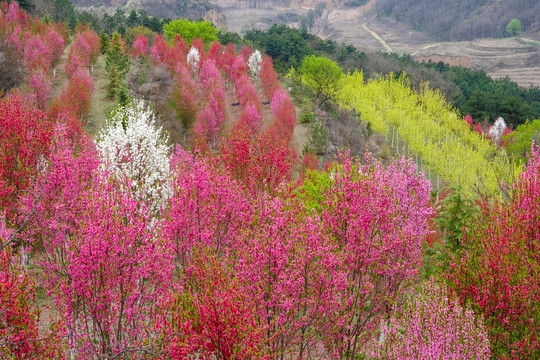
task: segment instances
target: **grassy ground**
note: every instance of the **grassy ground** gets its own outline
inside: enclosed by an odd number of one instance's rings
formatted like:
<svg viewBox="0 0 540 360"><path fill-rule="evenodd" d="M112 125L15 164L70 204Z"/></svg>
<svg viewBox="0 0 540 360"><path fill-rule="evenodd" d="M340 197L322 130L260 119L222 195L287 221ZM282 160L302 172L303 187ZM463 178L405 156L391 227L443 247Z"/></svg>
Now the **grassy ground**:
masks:
<svg viewBox="0 0 540 360"><path fill-rule="evenodd" d="M102 128L106 121L108 113L116 106L116 100L110 100L106 98L106 87L108 83L105 67L105 55L100 55L91 73L94 80L94 84L95 88L91 98L90 109L90 113L84 128L91 136L95 136Z"/></svg>
<svg viewBox="0 0 540 360"><path fill-rule="evenodd" d="M50 101L59 96L66 82L65 69L65 64L66 64L71 44L66 47L66 48L59 62L56 66L56 75L52 79L51 92L51 96Z"/></svg>

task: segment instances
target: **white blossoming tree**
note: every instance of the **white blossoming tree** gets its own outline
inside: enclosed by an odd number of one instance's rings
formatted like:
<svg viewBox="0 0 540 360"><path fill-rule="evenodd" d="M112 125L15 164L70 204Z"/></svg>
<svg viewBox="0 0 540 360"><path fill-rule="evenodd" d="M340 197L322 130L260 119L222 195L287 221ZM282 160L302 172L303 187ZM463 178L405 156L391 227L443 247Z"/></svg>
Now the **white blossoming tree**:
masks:
<svg viewBox="0 0 540 360"><path fill-rule="evenodd" d="M258 77L261 70L262 64L262 56L259 50L255 50L249 58L248 61L248 65L250 73L253 78L257 78Z"/></svg>
<svg viewBox="0 0 540 360"><path fill-rule="evenodd" d="M502 117L498 117L494 124L489 128L488 135L492 138L494 142L498 145L505 130L507 126L503 118Z"/></svg>
<svg viewBox="0 0 540 360"><path fill-rule="evenodd" d="M167 145L167 136L162 133L162 129L155 124L155 117L152 109L146 106L143 100L135 100L126 106L116 108L112 113L106 125L97 138L97 147L101 157L103 169L110 171L119 180L130 179L130 190L142 201L148 205L150 210L155 213L165 205L172 192L170 181L170 165L168 157L169 149Z"/></svg>
<svg viewBox="0 0 540 360"><path fill-rule="evenodd" d="M199 65L200 59L200 54L198 49L194 47L191 47L187 55L186 60L188 64L192 69L195 73L197 70Z"/></svg>

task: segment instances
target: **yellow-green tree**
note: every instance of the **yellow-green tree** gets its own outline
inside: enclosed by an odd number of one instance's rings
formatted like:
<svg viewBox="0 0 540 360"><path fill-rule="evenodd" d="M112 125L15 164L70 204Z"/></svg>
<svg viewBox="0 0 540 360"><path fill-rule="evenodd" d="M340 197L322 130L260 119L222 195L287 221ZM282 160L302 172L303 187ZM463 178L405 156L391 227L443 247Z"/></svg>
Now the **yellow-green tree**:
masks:
<svg viewBox="0 0 540 360"><path fill-rule="evenodd" d="M340 87L340 84L343 77L343 70L335 62L322 56L317 56L311 55L306 57L305 57L299 70L302 77L302 81L310 88L314 91L320 104L330 100L334 99Z"/></svg>
<svg viewBox="0 0 540 360"><path fill-rule="evenodd" d="M179 34L189 46L194 38L200 38L205 45L209 44L217 40L217 29L208 21L201 21L193 22L186 19L177 19L163 26L163 29L165 38L172 42L177 34Z"/></svg>
<svg viewBox="0 0 540 360"><path fill-rule="evenodd" d="M405 75L398 79L392 74L384 78L373 79L365 82L361 71L345 76L342 80L337 99L341 105L355 110L361 114L362 119L370 124L373 130L398 138L394 152L403 153L403 143L407 143L407 152L422 160L422 168L433 172L452 184L461 183L467 197L478 190L484 193L500 193L505 184L511 184L521 171L520 166L512 162L502 149L497 149L491 140L469 129L468 125L460 116L458 111L450 106L438 91L431 89L425 83L418 92L413 91Z"/></svg>
<svg viewBox="0 0 540 360"><path fill-rule="evenodd" d="M517 36L521 33L522 27L522 25L519 19L512 19L508 24L506 28L506 32L511 36Z"/></svg>

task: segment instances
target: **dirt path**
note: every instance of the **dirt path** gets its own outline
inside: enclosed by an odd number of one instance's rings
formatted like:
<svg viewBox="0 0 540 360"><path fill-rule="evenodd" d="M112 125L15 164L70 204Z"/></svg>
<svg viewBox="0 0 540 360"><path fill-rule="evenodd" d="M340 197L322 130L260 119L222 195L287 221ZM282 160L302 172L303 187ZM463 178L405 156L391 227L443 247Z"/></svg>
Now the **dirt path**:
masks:
<svg viewBox="0 0 540 360"><path fill-rule="evenodd" d="M536 45L539 45L540 43L540 42L539 42L536 40L531 39L527 38L520 38L520 40L527 42L532 43Z"/></svg>
<svg viewBox="0 0 540 360"><path fill-rule="evenodd" d="M412 56L413 56L419 53L419 52L429 48L435 47L441 44L439 43L434 43L436 44L432 44L424 46L410 54Z"/></svg>
<svg viewBox="0 0 540 360"><path fill-rule="evenodd" d="M383 39L375 32L367 27L367 22L365 22L362 24L362 28L376 38L379 43L386 49L388 53L392 53L393 51L391 47L386 43L384 39Z"/></svg>
<svg viewBox="0 0 540 360"><path fill-rule="evenodd" d="M66 46L58 64L56 64L56 73L52 80L51 92L50 101L51 102L59 96L65 85L67 80L65 73L65 65L67 61L70 48L71 48L71 44Z"/></svg>

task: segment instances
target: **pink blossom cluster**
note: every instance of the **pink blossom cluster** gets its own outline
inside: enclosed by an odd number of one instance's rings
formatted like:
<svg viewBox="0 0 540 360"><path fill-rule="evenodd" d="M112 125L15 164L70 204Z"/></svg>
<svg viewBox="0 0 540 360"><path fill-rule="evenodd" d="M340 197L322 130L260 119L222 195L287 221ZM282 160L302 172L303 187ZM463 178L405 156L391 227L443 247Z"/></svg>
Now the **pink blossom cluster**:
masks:
<svg viewBox="0 0 540 360"><path fill-rule="evenodd" d="M491 359L489 338L483 324L483 319L477 317L470 307L464 308L460 305L459 301L451 298L446 286L441 286L432 282L424 284L422 288L410 298L402 311L396 312L389 319L381 319L381 334L379 339L374 340L370 355L375 359Z"/></svg>
<svg viewBox="0 0 540 360"><path fill-rule="evenodd" d="M24 67L28 72L28 92L30 100L36 104L40 109L45 109L50 95L51 86L50 71L59 61L64 49L66 34L65 29L62 24L44 24L37 19L32 19L18 6L17 2L11 2L8 6L3 6L0 12L0 28L5 35L5 39L6 43L14 48L22 60ZM24 69L13 69L13 71L21 71Z"/></svg>
<svg viewBox="0 0 540 360"><path fill-rule="evenodd" d="M132 45L133 51L133 55L136 57L140 57L147 56L149 52L149 41L147 37L143 35L138 35L135 39Z"/></svg>
<svg viewBox="0 0 540 360"><path fill-rule="evenodd" d="M186 58L188 50L185 41L178 35L174 38L172 46L169 46L162 35L157 35L154 40L153 46L150 50L151 58L152 62L156 65L166 64L170 72L175 71L178 65L186 65Z"/></svg>
<svg viewBox="0 0 540 360"><path fill-rule="evenodd" d="M66 74L69 80L81 69L88 71L91 65L96 61L100 51L100 43L99 36L93 30L80 26L78 30L76 37L70 49L66 66Z"/></svg>
<svg viewBox="0 0 540 360"><path fill-rule="evenodd" d="M206 149L215 145L216 141L225 121L226 110L225 103L225 96L220 74L215 61L208 57L200 66L199 79L200 89L202 94L196 122L194 126L193 131L197 146L202 149Z"/></svg>
<svg viewBox="0 0 540 360"><path fill-rule="evenodd" d="M210 59L214 61L216 65L217 68L219 69L223 68L223 54L224 52L223 47L220 42L216 41L211 45L211 46L208 53L208 59Z"/></svg>
<svg viewBox="0 0 540 360"><path fill-rule="evenodd" d="M294 129L296 125L296 112L294 106L287 93L283 89L279 88L274 91L271 102L272 112L274 116L274 121L267 131L271 134L272 137L278 141L281 141L287 144L291 141Z"/></svg>
<svg viewBox="0 0 540 360"><path fill-rule="evenodd" d="M252 50L246 46L238 55L233 44L228 44L224 50L220 42L214 42L206 54L201 40L196 38L188 52L186 44L180 36L176 36L172 44L168 45L161 36L157 36L150 51L152 62L157 65L165 64L174 75L176 84L174 91L175 107L183 125L185 134L191 132L191 142L200 149L207 151L214 149L227 118L225 102L227 88L233 83L240 114L233 125L234 132L238 133L247 129L256 142L260 141L254 138L262 137L261 130L263 126L263 111L258 89L249 75L247 60L252 54ZM294 150L289 146L296 122L296 112L288 95L281 87L273 68L271 59L265 55L260 62L258 73L261 80L262 89L270 101L274 120L267 128L264 136L279 144L288 155L295 158ZM265 139L262 143L269 143Z"/></svg>
<svg viewBox="0 0 540 360"><path fill-rule="evenodd" d="M172 160L178 173L176 189L164 228L164 234L173 244L177 267L188 271L201 252L213 254L226 269L230 268L234 277L253 301L258 326L264 328L267 351L276 356L297 355L310 356L322 351L330 357L362 352L377 330L381 319L393 310L391 305L400 297L416 277L421 261L421 241L429 231L427 220L433 210L429 205L429 185L425 179L416 177L414 163L403 160L394 162L387 167L370 159L365 166L343 157L337 167L334 185L322 194L327 200L320 214L311 214L300 202L288 197L270 197L267 192L252 193L251 201L243 196L244 185L236 182L209 161L179 150Z"/></svg>
<svg viewBox="0 0 540 360"><path fill-rule="evenodd" d="M93 142L83 137L78 144L68 141L63 127L57 127L56 145L58 149L51 158L50 172L43 174L35 189L26 199L27 206L32 207L35 193L40 191L44 194L29 230L43 250L43 257L38 260L44 271L44 283L60 312L69 335L69 351L85 358L116 355L135 347L152 345L159 338L154 329L156 316L165 293L169 288L173 265L170 247L157 235L161 224L150 218L143 205L128 192L121 191L121 182L115 181L111 174L101 171Z"/></svg>
<svg viewBox="0 0 540 360"><path fill-rule="evenodd" d="M166 66L174 75L176 111L188 132L192 130L200 150L192 154L178 147L170 157L164 156L168 176L158 181L167 185L167 196L153 212L148 211L151 203L133 194L150 189L137 183L141 173L153 180L159 176L147 163L133 161L141 148L131 146L132 153L120 157L122 167L133 167L133 177L111 172L102 164L95 143L81 131L73 137L74 127L87 115L93 83L85 67L92 62L95 33L81 27L72 58L73 70L70 82L49 110L49 119L68 119L55 125L53 137L43 114L18 110L16 97L0 102L8 111L2 116L11 140L1 142L2 184L10 185L9 202L2 199L0 211L14 210L8 223L0 223L2 244L18 230L16 240L34 245L35 261L43 272L43 284L62 320L49 337L58 343L61 355L33 349L32 357L119 358L305 359L309 358L348 359L383 352L402 359L412 355L482 358L490 351L479 318L491 320L485 325L491 345L508 341L513 356L535 356L534 323L521 324L537 315L523 310L527 301L536 302L535 243L511 223L536 226L537 153L517 192L514 209L518 217L486 206L487 218L506 227L493 232L488 221L477 248L494 247L487 258L471 254L452 264L455 276L446 278L457 299L445 288L428 285L414 294L422 259L422 242L430 232L429 220L433 215L429 180L417 175L414 162L401 158L383 164L368 155L361 161L342 154L310 190L305 182L292 182L295 153L288 148L296 119L293 103L280 85L268 57L261 60L261 90L247 75L246 60L252 53L248 47L238 55L233 45L213 45L207 54L198 39L192 45L200 55L198 65L188 69L186 43L178 36L170 46L159 35L150 51L153 64ZM36 339L35 315L24 301L3 301L15 316L0 323L0 336L12 336L17 325L25 325L26 334L16 333L21 347L10 350L9 357L29 357L28 344ZM0 252L0 296L15 292L25 301L32 297L25 276L11 266L12 258ZM213 146L226 125L226 78L234 84L241 115L219 146ZM263 110L258 91L269 97L274 122L261 132ZM469 259L482 268L479 280L466 271ZM148 141L147 132L136 128L138 145ZM532 267L531 275L514 262L517 257ZM132 133L116 122L115 129L130 137ZM485 292L499 282L500 294ZM19 140L33 130L34 141ZM509 228L524 242L513 242ZM150 151L140 157L143 161L155 155ZM420 341L430 335L431 348ZM20 18L15 11L3 17ZM22 126L31 122L42 127ZM23 219L24 229L16 230ZM410 303L402 300L412 294Z"/></svg>

